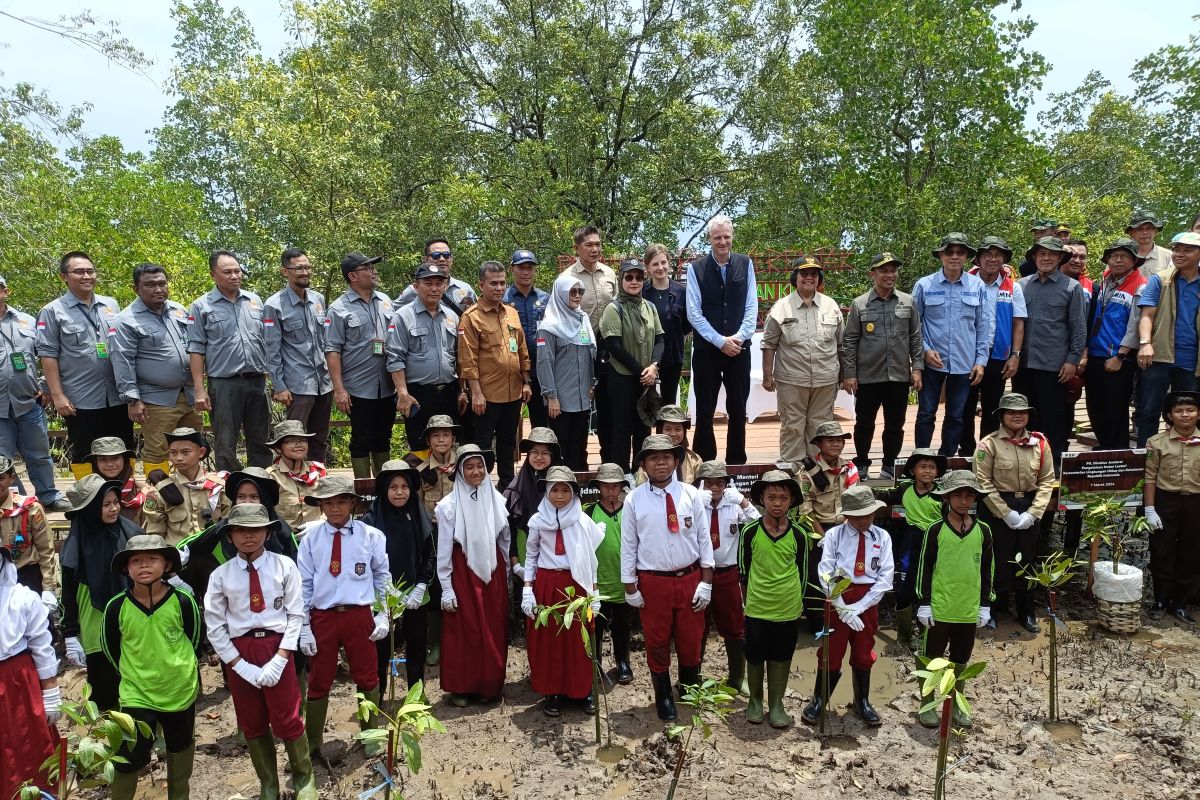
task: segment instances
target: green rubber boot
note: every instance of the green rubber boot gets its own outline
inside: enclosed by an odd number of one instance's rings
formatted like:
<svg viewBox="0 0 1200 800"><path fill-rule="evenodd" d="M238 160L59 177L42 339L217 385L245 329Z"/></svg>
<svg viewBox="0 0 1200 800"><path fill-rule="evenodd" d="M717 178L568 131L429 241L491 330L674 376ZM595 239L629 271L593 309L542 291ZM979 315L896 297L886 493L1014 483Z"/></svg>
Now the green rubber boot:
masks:
<svg viewBox="0 0 1200 800"><path fill-rule="evenodd" d="M112 782L109 787L111 800L133 800L136 791L138 779L137 772L126 772L116 771Z"/></svg>
<svg viewBox="0 0 1200 800"><path fill-rule="evenodd" d="M195 749L194 745L184 750L176 753L168 753L166 758L167 770L167 800L190 800L190 779L193 773Z"/></svg>
<svg viewBox="0 0 1200 800"><path fill-rule="evenodd" d="M793 724L793 718L786 714L783 705L783 700L790 672L790 662L782 661L767 661L765 665L766 669L769 719L770 725L774 728L787 728Z"/></svg>
<svg viewBox="0 0 1200 800"><path fill-rule="evenodd" d="M372 465L372 475L378 474L378 472L382 471L383 466L389 459L391 455L387 452L378 452L370 454L370 458Z"/></svg>
<svg viewBox="0 0 1200 800"><path fill-rule="evenodd" d="M362 478L368 478L372 477L372 460L370 456L358 458L351 458L353 477L357 479Z"/></svg>
<svg viewBox="0 0 1200 800"><path fill-rule="evenodd" d="M260 784L260 800L278 800L280 793L276 752L274 744L274 737L269 733L263 736L247 740L246 747Z"/></svg>
<svg viewBox="0 0 1200 800"><path fill-rule="evenodd" d="M939 707L935 706L925 711L919 711L918 716L918 721L923 727L930 728L938 728L940 724ZM921 694L920 707L923 708L934 699L932 694Z"/></svg>
<svg viewBox="0 0 1200 800"><path fill-rule="evenodd" d="M913 609L911 605L909 607L896 610L897 643L901 646L911 651L913 648Z"/></svg>
<svg viewBox="0 0 1200 800"><path fill-rule="evenodd" d="M323 742L323 731L328 712L329 699L325 697L317 700L309 699L307 703L305 722L306 735L311 757L319 755Z"/></svg>
<svg viewBox="0 0 1200 800"><path fill-rule="evenodd" d="M441 612L435 605L427 614L427 625L429 648L426 662L427 666L437 666L440 661L440 638L442 625Z"/></svg>
<svg viewBox="0 0 1200 800"><path fill-rule="evenodd" d="M744 653L744 640L726 639L725 643L729 673L726 683L738 693L747 697L749 693L746 677L746 670L747 664Z"/></svg>
<svg viewBox="0 0 1200 800"><path fill-rule="evenodd" d="M970 714L961 710L956 699L952 707L952 723L955 727L962 728L971 728L973 725L973 720ZM955 688L955 693L961 693L965 696L965 683L961 681L956 681ZM955 673L958 674L968 665L964 664L954 663Z"/></svg>
<svg viewBox="0 0 1200 800"><path fill-rule="evenodd" d="M306 670L297 672L297 680L300 698L300 716L302 720L305 717L307 709L307 679L308 671Z"/></svg>
<svg viewBox="0 0 1200 800"><path fill-rule="evenodd" d="M283 743L288 755L294 795L294 800L318 800L318 793L310 754L304 737L299 737L293 741Z"/></svg>
<svg viewBox="0 0 1200 800"><path fill-rule="evenodd" d="M748 688L748 694L749 698L746 709L746 720L752 724L761 724L764 718L763 695L763 685L765 665L761 663L757 665L747 663Z"/></svg>
<svg viewBox="0 0 1200 800"><path fill-rule="evenodd" d="M369 759L380 755L386 751L386 740L363 740L364 752ZM365 731L378 727L378 720L375 714L366 720L359 719L360 730ZM374 690L364 691L360 690L366 699L378 705L380 701L380 690L377 686Z"/></svg>

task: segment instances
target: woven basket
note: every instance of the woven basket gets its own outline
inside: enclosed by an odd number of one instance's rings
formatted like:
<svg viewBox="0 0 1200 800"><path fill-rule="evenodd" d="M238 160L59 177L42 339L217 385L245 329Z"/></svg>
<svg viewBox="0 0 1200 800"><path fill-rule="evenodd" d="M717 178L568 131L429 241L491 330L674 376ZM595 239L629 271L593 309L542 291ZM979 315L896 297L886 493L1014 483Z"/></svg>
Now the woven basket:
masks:
<svg viewBox="0 0 1200 800"><path fill-rule="evenodd" d="M1141 613L1141 602L1111 602L1097 597L1099 623L1106 629L1119 634L1134 634L1140 629Z"/></svg>

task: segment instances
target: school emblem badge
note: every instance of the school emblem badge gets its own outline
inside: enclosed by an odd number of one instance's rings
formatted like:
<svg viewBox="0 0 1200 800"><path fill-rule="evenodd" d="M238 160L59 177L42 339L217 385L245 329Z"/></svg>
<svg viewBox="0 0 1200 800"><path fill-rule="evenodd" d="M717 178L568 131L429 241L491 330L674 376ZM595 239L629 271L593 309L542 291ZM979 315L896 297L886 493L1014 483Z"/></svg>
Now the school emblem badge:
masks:
<svg viewBox="0 0 1200 800"><path fill-rule="evenodd" d="M283 596L277 596L273 602L273 608L278 611L282 609L283 605Z"/></svg>
<svg viewBox="0 0 1200 800"><path fill-rule="evenodd" d="M354 571L356 575L360 576L365 575L366 569L367 564L363 562L359 562L355 564Z"/></svg>
<svg viewBox="0 0 1200 800"><path fill-rule="evenodd" d="M173 644L177 643L183 635L183 632L181 628L174 626L164 629L164 637L168 643Z"/></svg>
<svg viewBox="0 0 1200 800"><path fill-rule="evenodd" d="M685 528L691 529L693 522L693 517L689 516L685 516L683 519Z"/></svg>

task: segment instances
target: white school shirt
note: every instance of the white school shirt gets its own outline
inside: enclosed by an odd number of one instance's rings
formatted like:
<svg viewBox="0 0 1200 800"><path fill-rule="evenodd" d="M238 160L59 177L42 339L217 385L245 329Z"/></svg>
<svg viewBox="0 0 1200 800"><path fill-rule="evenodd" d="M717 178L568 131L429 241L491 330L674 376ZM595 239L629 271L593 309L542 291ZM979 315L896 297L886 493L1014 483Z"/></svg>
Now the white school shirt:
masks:
<svg viewBox="0 0 1200 800"><path fill-rule="evenodd" d="M638 570L671 571L683 569L699 561L701 568L712 568L714 564L713 550L709 534L709 519L698 489L673 477L667 487L659 488L648 482L639 485L627 496L622 513L621 554L621 579L623 583L636 583ZM666 499L667 492L672 496L679 522L679 534L670 533L667 524Z"/></svg>
<svg viewBox="0 0 1200 800"><path fill-rule="evenodd" d="M265 608L260 613L250 610L250 600L248 562L239 554L212 571L204 601L204 613L208 638L218 656L227 664L240 656L231 641L255 629L270 630L284 635L278 649L296 650L300 630L305 619L299 570L292 560L267 550L254 562L262 591Z"/></svg>
<svg viewBox="0 0 1200 800"><path fill-rule="evenodd" d="M878 604L885 594L893 588L894 564L890 535L880 527L873 525L863 534L867 539L864 551L865 561L865 575L854 577L854 571L860 534L849 522L838 525L827 531L822 541L822 554L818 568L819 580L828 588L826 577L840 573L850 577L853 584L873 584L862 600L864 607L870 607Z"/></svg>
<svg viewBox="0 0 1200 800"><path fill-rule="evenodd" d="M381 531L358 520L352 520L341 528L341 572L336 577L329 573L334 527L326 521L308 532L300 542L297 564L302 578L302 591L305 614L314 609L321 610L341 605L370 605L376 598L385 596L391 585L390 567L386 551L386 539Z"/></svg>
<svg viewBox="0 0 1200 800"><path fill-rule="evenodd" d="M0 662L27 651L31 654L39 679L43 680L54 678L58 672L59 662L54 653L48 620L48 612L39 595L23 585L18 584L0 588L0 597L5 599L0 605Z"/></svg>
<svg viewBox="0 0 1200 800"><path fill-rule="evenodd" d="M740 507L745 497L733 487L727 487L717 507L720 543L718 548L714 550L714 561L717 568L737 565L741 526L761 517L760 513L752 504L745 508ZM712 495L706 490L700 489L707 519L711 526L712 508Z"/></svg>

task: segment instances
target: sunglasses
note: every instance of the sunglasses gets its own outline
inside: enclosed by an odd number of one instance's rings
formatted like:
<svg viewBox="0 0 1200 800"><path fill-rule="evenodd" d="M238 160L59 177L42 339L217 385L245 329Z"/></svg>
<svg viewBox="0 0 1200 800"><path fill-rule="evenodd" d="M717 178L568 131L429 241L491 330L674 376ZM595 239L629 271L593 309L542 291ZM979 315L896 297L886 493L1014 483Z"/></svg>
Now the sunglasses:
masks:
<svg viewBox="0 0 1200 800"><path fill-rule="evenodd" d="M573 288L568 291L571 296L581 296L585 293L583 288Z"/></svg>
<svg viewBox="0 0 1200 800"><path fill-rule="evenodd" d="M432 260L449 260L452 256L452 252L448 250L443 251L431 251L427 256Z"/></svg>
<svg viewBox="0 0 1200 800"><path fill-rule="evenodd" d="M623 280L627 281L636 282L644 282L644 275L630 273L622 276Z"/></svg>

